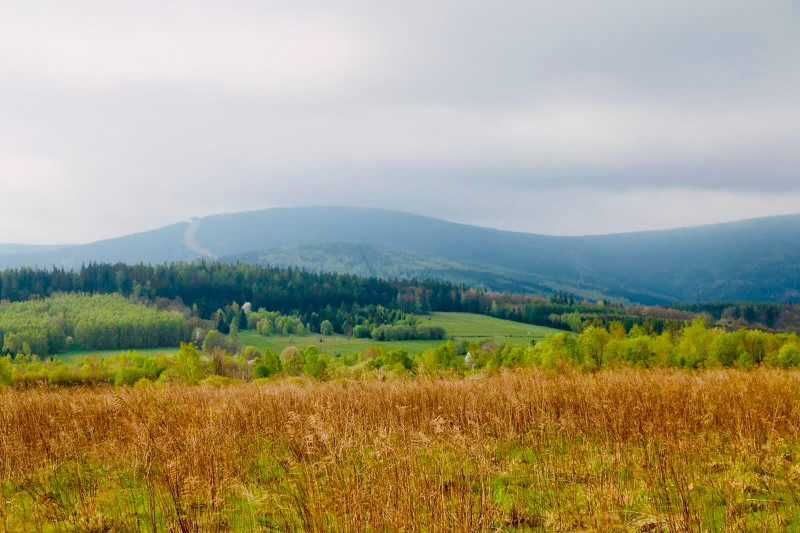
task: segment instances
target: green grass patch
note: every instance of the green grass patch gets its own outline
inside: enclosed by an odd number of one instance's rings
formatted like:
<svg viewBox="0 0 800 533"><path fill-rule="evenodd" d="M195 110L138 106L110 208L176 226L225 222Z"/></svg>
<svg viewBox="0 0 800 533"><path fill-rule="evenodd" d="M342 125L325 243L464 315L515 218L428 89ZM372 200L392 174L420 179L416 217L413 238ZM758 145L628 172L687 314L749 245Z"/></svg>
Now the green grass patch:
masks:
<svg viewBox="0 0 800 533"><path fill-rule="evenodd" d="M161 348L137 349L111 350L78 350L67 352L62 354L52 355L53 359L69 362L78 362L90 358L106 358L131 353L131 352L142 355L156 356L163 355L173 355L178 352L178 347L165 347Z"/></svg>
<svg viewBox="0 0 800 533"><path fill-rule="evenodd" d="M421 323L426 325L443 327L450 338L528 338L542 339L562 331L551 328L533 325L476 314L464 313L451 313L437 312L427 316L419 316Z"/></svg>

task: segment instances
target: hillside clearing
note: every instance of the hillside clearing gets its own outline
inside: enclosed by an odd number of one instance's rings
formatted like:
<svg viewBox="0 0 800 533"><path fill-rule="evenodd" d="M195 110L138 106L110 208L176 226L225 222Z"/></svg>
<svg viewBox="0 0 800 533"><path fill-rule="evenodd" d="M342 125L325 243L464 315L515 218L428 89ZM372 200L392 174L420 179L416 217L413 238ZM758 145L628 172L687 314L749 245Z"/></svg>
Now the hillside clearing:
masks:
<svg viewBox="0 0 800 533"><path fill-rule="evenodd" d="M443 327L450 338L493 338L497 339L512 338L542 339L560 332L560 330L501 319L488 316L468 313L455 313L435 312L428 316L419 317L421 322L426 325Z"/></svg>

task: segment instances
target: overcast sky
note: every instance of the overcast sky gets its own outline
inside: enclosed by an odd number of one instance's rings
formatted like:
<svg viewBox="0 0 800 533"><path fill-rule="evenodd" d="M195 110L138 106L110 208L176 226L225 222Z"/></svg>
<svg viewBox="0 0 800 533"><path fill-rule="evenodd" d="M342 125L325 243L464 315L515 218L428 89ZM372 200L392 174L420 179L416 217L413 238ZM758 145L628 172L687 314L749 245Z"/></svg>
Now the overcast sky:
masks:
<svg viewBox="0 0 800 533"><path fill-rule="evenodd" d="M82 242L156 227L197 215L278 206L333 204L384 207L495 227L558 234L596 233L677 226L800 211L800 3L795 0L539 1L410 0L246 2L137 0L133 2L9 0L0 3L0 242Z"/></svg>

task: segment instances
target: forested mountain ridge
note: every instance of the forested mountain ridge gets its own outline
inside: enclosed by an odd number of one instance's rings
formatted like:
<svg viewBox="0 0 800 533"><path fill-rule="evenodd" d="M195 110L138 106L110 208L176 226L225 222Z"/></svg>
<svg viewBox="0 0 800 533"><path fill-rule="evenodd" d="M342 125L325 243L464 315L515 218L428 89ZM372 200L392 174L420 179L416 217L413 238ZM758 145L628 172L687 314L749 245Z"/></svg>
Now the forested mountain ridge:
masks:
<svg viewBox="0 0 800 533"><path fill-rule="evenodd" d="M253 264L262 266L297 267L314 272L329 272L387 279L434 279L477 287L488 287L495 291L544 294L552 292L552 287L536 282L534 276L506 274L501 268L467 264L441 258L426 256L364 244L332 243L289 246L230 256L222 258L224 262Z"/></svg>
<svg viewBox="0 0 800 533"><path fill-rule="evenodd" d="M74 268L90 261L163 263L215 256L227 261L300 266L308 269L394 277L431 277L513 292L545 293L562 290L589 297L607 296L647 304L667 304L681 302L746 301L800 302L800 214L681 229L579 237L549 236L497 230L386 210L338 207L303 208L282 208L207 217L149 232L78 246L67 246L53 250L0 253L0 267L30 265Z"/></svg>

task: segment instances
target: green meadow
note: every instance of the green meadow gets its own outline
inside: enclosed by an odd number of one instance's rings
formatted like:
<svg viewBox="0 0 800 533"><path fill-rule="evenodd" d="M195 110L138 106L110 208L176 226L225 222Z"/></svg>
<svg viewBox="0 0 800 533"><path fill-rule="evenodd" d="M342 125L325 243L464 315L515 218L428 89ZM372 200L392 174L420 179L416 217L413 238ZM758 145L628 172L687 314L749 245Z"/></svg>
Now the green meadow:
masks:
<svg viewBox="0 0 800 533"><path fill-rule="evenodd" d="M561 331L555 329L542 326L531 325L482 315L466 313L447 313L439 312L426 316L419 316L421 322L427 325L443 327L447 332L449 338L491 338L500 340L521 341L533 339L542 339Z"/></svg>

